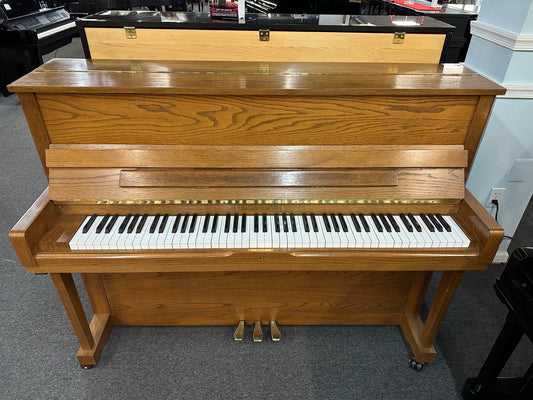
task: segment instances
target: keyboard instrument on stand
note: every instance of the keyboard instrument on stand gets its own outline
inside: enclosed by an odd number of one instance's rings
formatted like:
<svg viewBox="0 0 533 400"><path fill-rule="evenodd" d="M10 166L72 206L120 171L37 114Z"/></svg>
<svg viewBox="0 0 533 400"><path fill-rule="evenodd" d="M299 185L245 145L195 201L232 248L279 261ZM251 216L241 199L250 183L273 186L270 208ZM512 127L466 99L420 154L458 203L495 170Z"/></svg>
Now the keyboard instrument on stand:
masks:
<svg viewBox="0 0 533 400"><path fill-rule="evenodd" d="M14 1L8 0L0 0L0 86L5 96L9 95L6 89L7 84L20 77L43 63L42 56L55 50L71 42L73 37L78 34L75 20L64 7L40 8L40 4L33 0Z"/></svg>
<svg viewBox="0 0 533 400"><path fill-rule="evenodd" d="M279 340L283 325L361 324L400 325L418 366L435 358L433 341L465 270L482 270L491 262L503 236L502 228L465 188L465 180L495 96L505 90L460 65L391 64L53 60L10 85L18 94L50 185L9 234L20 261L30 273L50 274L80 343L78 359L83 367L95 366L114 325L236 325L235 339L242 339L245 325L254 325L254 340L262 340L261 325L271 325L272 340ZM92 321L87 321L71 274L80 272L93 309ZM434 271L443 271L426 320L418 314Z"/></svg>

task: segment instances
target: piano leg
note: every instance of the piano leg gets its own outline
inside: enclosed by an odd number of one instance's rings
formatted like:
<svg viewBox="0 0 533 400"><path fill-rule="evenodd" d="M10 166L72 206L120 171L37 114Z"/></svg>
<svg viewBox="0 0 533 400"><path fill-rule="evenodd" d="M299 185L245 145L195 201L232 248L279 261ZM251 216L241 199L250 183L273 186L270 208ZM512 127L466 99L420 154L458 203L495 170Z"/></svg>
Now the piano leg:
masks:
<svg viewBox="0 0 533 400"><path fill-rule="evenodd" d="M405 337L409 343L413 352L415 360L419 363L431 362L435 359L436 352L432 344L435 338L453 297L465 271L444 271L427 317L425 323L420 319L419 310L429 283L431 276L431 272L426 272L416 273L401 322L401 327Z"/></svg>
<svg viewBox="0 0 533 400"><path fill-rule="evenodd" d="M92 321L89 325L84 311L74 282L71 274L64 273L50 275L69 318L75 333L78 338L80 345L77 355L78 361L83 368L89 368L97 364L104 346L112 330L111 315L104 288L99 274L81 274L94 312Z"/></svg>

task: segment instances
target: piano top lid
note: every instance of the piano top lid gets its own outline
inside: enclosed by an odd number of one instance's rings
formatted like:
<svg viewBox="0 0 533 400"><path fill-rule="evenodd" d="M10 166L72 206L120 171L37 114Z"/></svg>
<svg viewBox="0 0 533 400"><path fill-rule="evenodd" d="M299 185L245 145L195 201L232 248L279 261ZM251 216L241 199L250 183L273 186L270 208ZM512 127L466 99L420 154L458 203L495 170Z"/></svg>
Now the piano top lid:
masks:
<svg viewBox="0 0 533 400"><path fill-rule="evenodd" d="M204 95L309 95L332 96L369 95L378 96L401 95L405 96L450 95L460 96L479 95L502 95L507 90L459 64L427 64L319 63L249 62L102 60L70 59L54 59L43 65L9 85L8 89L13 92L137 93Z"/></svg>
<svg viewBox="0 0 533 400"><path fill-rule="evenodd" d="M78 26L85 27L114 27L121 28L128 26L139 28L178 29L223 30L252 30L267 29L275 31L344 32L395 32L399 30L409 33L446 34L455 30L454 26L430 17L420 16L353 15L319 14L246 13L244 21L237 21L236 14L234 19L230 18L218 19L209 13L179 12L108 10L78 19Z"/></svg>

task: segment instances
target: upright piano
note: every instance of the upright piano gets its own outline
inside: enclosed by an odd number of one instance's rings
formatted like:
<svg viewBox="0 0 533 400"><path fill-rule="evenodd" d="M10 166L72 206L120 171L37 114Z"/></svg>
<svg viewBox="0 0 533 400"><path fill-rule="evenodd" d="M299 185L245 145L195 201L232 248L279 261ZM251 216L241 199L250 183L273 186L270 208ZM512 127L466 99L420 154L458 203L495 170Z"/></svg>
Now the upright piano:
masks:
<svg viewBox="0 0 533 400"><path fill-rule="evenodd" d="M41 2L34 0L0 0L0 84L3 94L7 96L6 85L30 71L43 63L42 55L49 53L71 42L78 31L74 20L64 6L60 6L48 8L41 8Z"/></svg>
<svg viewBox="0 0 533 400"><path fill-rule="evenodd" d="M261 339L261 325L270 325L274 340L279 339L279 325L361 324L399 325L411 348L417 368L436 357L433 342L465 270L484 270L494 257L504 231L478 201L465 189L465 181L494 99L506 90L460 65L395 64L77 60L59 59L50 61L12 84L9 89L18 92L38 153L50 185L11 231L9 236L20 261L29 273L50 275L80 343L77 359L83 367L95 366L114 325L238 325L234 338L241 339L244 325L254 325L254 339ZM425 321L418 315L434 271L442 271L438 288ZM88 322L72 277L81 274L94 314Z"/></svg>

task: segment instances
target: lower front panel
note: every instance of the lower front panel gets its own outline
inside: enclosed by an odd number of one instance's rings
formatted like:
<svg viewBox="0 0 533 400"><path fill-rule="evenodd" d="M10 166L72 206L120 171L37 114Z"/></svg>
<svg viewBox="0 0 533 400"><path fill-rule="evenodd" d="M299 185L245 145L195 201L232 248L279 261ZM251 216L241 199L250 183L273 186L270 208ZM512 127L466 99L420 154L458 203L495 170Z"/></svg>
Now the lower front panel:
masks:
<svg viewBox="0 0 533 400"><path fill-rule="evenodd" d="M248 324L258 320L265 324L274 319L281 325L302 324L318 325L339 324L399 324L414 276L413 272L298 272L274 271L270 272L223 272L103 274L102 278L112 312L113 323L120 325L230 325L244 319Z"/></svg>

